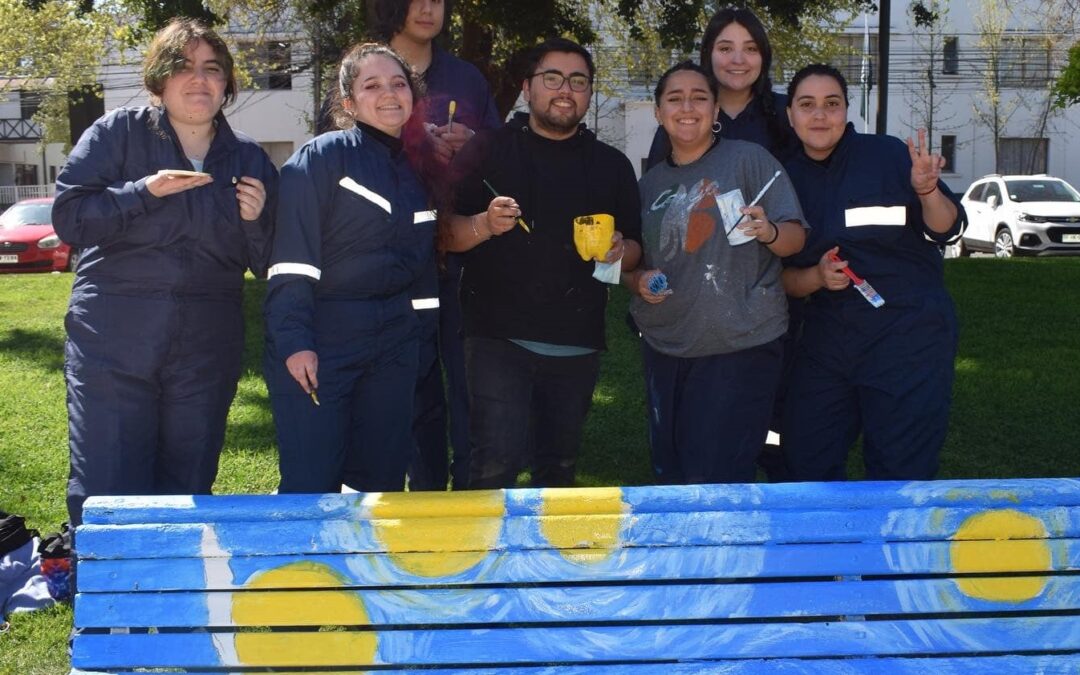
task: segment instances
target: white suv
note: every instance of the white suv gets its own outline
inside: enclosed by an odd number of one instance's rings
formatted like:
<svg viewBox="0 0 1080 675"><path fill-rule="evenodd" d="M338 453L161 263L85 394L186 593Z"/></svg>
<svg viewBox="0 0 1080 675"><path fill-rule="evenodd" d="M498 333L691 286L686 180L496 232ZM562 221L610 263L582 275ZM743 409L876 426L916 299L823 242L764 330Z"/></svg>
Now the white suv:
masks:
<svg viewBox="0 0 1080 675"><path fill-rule="evenodd" d="M968 255L972 250L992 252L998 257L1010 257L1016 255L1049 255L1080 254L1080 194L1064 180L1043 175L1027 176L1009 176L991 175L976 180L960 200L967 212L968 226L960 241L951 247L953 255Z"/></svg>

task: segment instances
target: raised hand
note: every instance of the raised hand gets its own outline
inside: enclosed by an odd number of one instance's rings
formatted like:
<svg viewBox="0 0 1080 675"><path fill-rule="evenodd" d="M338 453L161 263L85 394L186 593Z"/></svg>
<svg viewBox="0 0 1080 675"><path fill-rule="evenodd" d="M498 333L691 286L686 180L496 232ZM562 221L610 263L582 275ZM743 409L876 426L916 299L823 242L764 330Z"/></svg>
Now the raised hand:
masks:
<svg viewBox="0 0 1080 675"><path fill-rule="evenodd" d="M912 164L911 177L911 184L915 192L921 196L933 192L936 187L946 160L939 154L929 153L926 141L926 130L921 128L917 132L918 141L917 146L909 136L906 140Z"/></svg>

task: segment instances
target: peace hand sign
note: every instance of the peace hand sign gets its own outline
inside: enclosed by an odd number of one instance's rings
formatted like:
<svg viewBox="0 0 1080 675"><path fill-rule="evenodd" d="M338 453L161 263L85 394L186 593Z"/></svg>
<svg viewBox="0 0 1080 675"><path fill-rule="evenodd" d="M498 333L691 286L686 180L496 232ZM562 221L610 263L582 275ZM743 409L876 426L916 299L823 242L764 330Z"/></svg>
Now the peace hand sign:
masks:
<svg viewBox="0 0 1080 675"><path fill-rule="evenodd" d="M921 128L917 130L918 142L917 146L909 136L906 140L912 164L911 177L911 184L915 192L921 195L927 194L933 191L937 185L945 160L940 154L932 154L927 151L926 130Z"/></svg>

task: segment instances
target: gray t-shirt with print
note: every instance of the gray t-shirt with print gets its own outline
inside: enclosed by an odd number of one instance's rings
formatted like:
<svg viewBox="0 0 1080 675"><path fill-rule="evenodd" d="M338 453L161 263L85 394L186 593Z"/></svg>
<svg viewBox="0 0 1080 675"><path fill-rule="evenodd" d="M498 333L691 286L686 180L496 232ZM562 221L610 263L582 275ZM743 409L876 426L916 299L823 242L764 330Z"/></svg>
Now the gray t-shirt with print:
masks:
<svg viewBox="0 0 1080 675"><path fill-rule="evenodd" d="M759 145L743 141L722 139L697 161L679 168L664 162L653 167L639 182L642 200L642 226L645 269L661 269L673 293L654 306L634 296L630 310L645 340L659 352L676 357L695 357L734 352L770 342L783 334L787 327L787 302L780 282L781 260L756 240L736 245L730 242L740 238L734 226L740 217L739 208L751 202L777 171L782 171L759 202L772 222L804 221L794 188L776 159Z"/></svg>

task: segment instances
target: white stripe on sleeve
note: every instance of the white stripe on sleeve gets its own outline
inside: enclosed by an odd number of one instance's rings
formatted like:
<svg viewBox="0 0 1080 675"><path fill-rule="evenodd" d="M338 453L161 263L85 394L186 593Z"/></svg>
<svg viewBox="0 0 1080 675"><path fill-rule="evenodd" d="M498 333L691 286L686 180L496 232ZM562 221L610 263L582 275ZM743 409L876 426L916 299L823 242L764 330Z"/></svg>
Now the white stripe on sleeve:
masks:
<svg viewBox="0 0 1080 675"><path fill-rule="evenodd" d="M313 266L301 263L290 263L285 262L278 263L270 267L267 276L268 279L280 274L294 274L310 277L318 281L321 277L321 270Z"/></svg>

